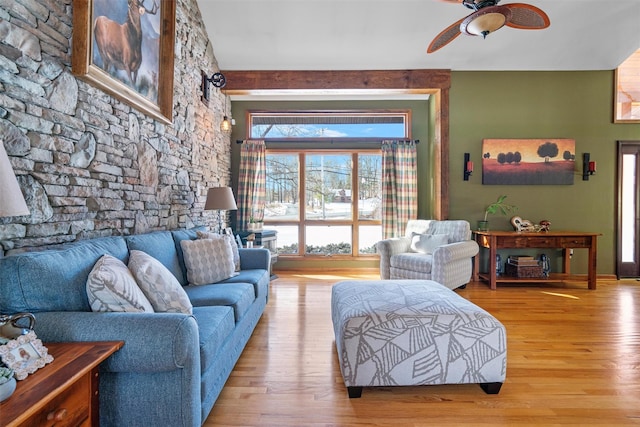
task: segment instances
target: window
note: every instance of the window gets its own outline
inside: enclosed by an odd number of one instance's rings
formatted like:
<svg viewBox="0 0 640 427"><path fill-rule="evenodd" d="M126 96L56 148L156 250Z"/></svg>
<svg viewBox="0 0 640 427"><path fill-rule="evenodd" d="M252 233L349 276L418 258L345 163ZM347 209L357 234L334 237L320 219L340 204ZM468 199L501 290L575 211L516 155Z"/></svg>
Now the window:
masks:
<svg viewBox="0 0 640 427"><path fill-rule="evenodd" d="M351 112L308 111L304 112L250 112L250 137L254 139L277 140L314 140L357 139L363 141L396 138L406 138L408 134L409 116L409 111Z"/></svg>
<svg viewBox="0 0 640 427"><path fill-rule="evenodd" d="M375 253L375 243L381 239L381 184L382 160L380 151L343 150L339 152L305 151L293 153L267 150L266 160L267 168L265 222L269 227L278 231L278 252L282 255L360 256Z"/></svg>
<svg viewBox="0 0 640 427"><path fill-rule="evenodd" d="M405 139L408 133L409 112L357 112L352 114L324 112L286 113L250 112L251 138L263 138L268 142L266 160L267 167L265 225L278 231L278 253L282 256L304 256L361 257L375 254L375 245L382 237L381 219L382 160L379 142L384 139ZM334 144L336 138L350 142L341 149ZM311 148L308 143L312 140L316 142Z"/></svg>

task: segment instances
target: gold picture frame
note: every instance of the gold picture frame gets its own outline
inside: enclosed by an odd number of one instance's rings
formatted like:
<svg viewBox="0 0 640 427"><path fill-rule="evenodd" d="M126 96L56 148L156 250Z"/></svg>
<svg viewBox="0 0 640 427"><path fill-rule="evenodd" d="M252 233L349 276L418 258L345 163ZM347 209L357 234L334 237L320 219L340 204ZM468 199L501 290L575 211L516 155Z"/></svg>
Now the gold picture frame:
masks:
<svg viewBox="0 0 640 427"><path fill-rule="evenodd" d="M174 55L176 0L73 0L73 23L72 72L76 76L138 110L166 124L172 124L173 104ZM128 34L134 34L138 37L123 38L125 26Z"/></svg>
<svg viewBox="0 0 640 427"><path fill-rule="evenodd" d="M38 369L53 361L53 356L49 355L47 349L36 336L35 332L32 331L15 339L9 341L5 344L0 346L0 359L8 368L13 369L16 380L24 380L29 374L33 373Z"/></svg>

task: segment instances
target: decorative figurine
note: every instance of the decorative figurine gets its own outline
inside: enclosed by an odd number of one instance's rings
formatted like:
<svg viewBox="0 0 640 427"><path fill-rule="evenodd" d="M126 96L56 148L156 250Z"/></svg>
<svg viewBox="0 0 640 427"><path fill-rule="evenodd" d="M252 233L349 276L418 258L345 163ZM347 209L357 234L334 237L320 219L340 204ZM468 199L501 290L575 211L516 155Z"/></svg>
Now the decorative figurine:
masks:
<svg viewBox="0 0 640 427"><path fill-rule="evenodd" d="M516 231L519 232L529 232L536 231L534 224L530 221L522 218L518 216L515 216L511 218L511 223Z"/></svg>
<svg viewBox="0 0 640 427"><path fill-rule="evenodd" d="M540 228L539 231L544 232L548 232L550 229L551 222L547 220L541 220L539 224L540 224Z"/></svg>

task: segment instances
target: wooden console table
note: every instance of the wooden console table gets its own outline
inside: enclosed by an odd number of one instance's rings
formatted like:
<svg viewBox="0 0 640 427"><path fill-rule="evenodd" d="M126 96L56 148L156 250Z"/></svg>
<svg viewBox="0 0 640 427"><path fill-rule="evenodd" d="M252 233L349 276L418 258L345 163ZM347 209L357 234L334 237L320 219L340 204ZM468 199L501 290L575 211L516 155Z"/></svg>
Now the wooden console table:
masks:
<svg viewBox="0 0 640 427"><path fill-rule="evenodd" d="M49 353L54 357L54 361L36 371L18 383L14 394L0 404L0 426L47 426L51 425L78 426L99 426L98 389L98 365L113 353L123 346L123 341L108 342L45 343Z"/></svg>
<svg viewBox="0 0 640 427"><path fill-rule="evenodd" d="M490 284L490 288L495 290L498 282L560 282L569 277L570 269L570 249L583 248L588 249L588 289L596 289L596 271L597 237L601 234L597 233L566 231L540 232L541 233L528 232L489 231L473 231L476 241L481 248L489 249L489 273L479 273L479 254L474 258L473 275L474 281L485 280ZM556 274L548 278L520 278L496 275L496 257L498 249L515 249L533 248L547 248L562 249L563 257L563 270L561 275Z"/></svg>

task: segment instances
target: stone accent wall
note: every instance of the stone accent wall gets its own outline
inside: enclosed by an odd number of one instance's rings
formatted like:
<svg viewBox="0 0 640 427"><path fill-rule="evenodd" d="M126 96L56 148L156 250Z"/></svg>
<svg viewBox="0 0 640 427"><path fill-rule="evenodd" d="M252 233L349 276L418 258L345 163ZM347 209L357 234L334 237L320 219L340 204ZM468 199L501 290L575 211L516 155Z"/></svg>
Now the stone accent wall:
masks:
<svg viewBox="0 0 640 427"><path fill-rule="evenodd" d="M189 227L202 224L217 227L216 213L202 212L208 187L230 185L230 137L220 132L219 127L228 99L217 89L212 87L209 107L200 102L201 69L211 74L219 69L195 0L177 0L173 112L173 125L167 125L154 120L73 76L71 72L73 0L0 1L0 142L4 144L31 212L28 217L0 218L0 255L49 245L102 236L135 234L150 231Z"/></svg>

